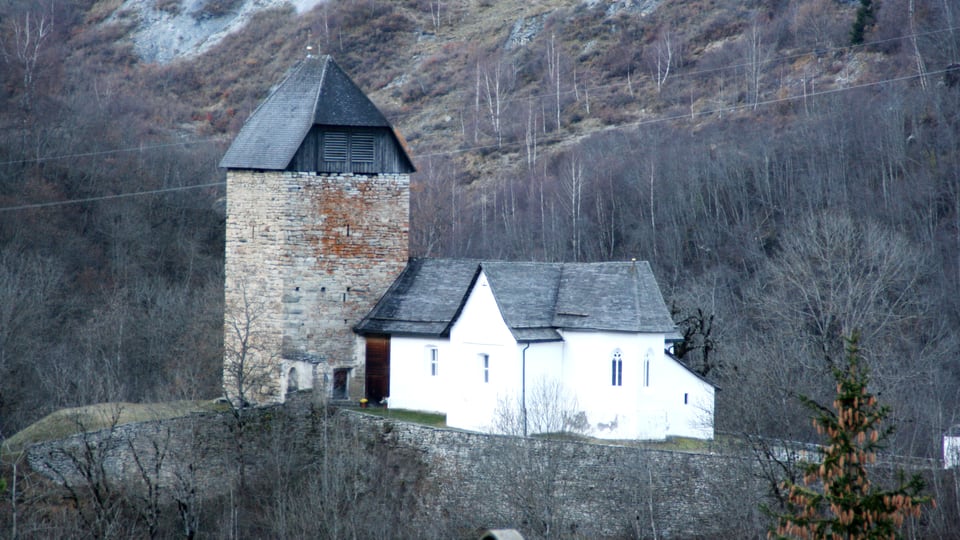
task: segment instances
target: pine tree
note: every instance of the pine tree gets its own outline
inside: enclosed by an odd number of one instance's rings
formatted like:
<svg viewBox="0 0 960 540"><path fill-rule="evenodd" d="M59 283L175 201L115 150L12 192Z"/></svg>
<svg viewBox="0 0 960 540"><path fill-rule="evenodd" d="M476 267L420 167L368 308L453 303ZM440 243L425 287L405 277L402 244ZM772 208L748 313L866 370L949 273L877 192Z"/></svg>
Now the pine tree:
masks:
<svg viewBox="0 0 960 540"><path fill-rule="evenodd" d="M851 41L851 45L856 45L863 44L867 28L873 23L874 17L874 12L872 4L872 0L860 0L860 5L856 13L856 17L850 33Z"/></svg>
<svg viewBox="0 0 960 540"><path fill-rule="evenodd" d="M861 358L858 346L858 336L854 335L848 341L846 362L833 369L833 375L838 388L832 409L820 406L808 398L801 398L806 406L815 411L814 426L827 440L821 451L821 462L807 464L802 485L785 481L783 488L788 493L789 513L779 516L777 527L770 535L777 538L816 539L848 539L852 540L896 538L906 517L919 515L923 504L933 503L932 498L920 495L924 487L923 479L918 474L905 481L902 472L898 473L898 486L891 490L880 490L872 484L868 467L875 462L877 452L882 446L883 440L893 432L893 426L880 426L889 413L889 407L879 405L876 397L868 391L869 370Z"/></svg>

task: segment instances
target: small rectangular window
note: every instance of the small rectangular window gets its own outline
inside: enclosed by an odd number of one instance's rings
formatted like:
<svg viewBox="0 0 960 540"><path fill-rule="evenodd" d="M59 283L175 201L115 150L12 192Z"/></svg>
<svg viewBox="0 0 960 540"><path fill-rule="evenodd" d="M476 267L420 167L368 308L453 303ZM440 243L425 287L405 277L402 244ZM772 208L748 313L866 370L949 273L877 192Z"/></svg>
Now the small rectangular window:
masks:
<svg viewBox="0 0 960 540"><path fill-rule="evenodd" d="M428 347L428 355L430 370L430 375L434 377L438 375L438 349L435 347Z"/></svg>
<svg viewBox="0 0 960 540"><path fill-rule="evenodd" d="M684 403L685 405L688 404L688 393L684 393Z"/></svg>
<svg viewBox="0 0 960 540"><path fill-rule="evenodd" d="M489 383L490 379L490 369L489 354L480 354L481 359L482 363L483 373L483 383Z"/></svg>

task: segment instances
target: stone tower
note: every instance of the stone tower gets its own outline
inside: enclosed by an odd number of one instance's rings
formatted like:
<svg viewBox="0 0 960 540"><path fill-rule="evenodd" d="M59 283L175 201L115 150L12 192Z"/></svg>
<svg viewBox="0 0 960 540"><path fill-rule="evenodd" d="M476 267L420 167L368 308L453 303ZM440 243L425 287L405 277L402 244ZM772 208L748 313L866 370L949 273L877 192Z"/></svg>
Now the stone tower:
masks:
<svg viewBox="0 0 960 540"><path fill-rule="evenodd" d="M227 170L227 214L225 260L225 329L224 390L233 402L265 403L283 401L289 390L313 388L321 397L339 399L379 398L378 376L366 369L364 343L351 329L368 312L402 270L408 258L409 206L409 175L414 169L403 143L384 116L329 56L310 57L297 64L251 115L219 164Z"/></svg>

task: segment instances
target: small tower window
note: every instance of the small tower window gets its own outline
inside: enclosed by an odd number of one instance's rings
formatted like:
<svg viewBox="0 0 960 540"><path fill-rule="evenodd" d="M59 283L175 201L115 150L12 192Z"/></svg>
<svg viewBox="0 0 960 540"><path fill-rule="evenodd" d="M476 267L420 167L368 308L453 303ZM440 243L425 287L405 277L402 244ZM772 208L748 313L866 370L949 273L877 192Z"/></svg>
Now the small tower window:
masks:
<svg viewBox="0 0 960 540"><path fill-rule="evenodd" d="M287 392L296 392L299 388L299 384L297 371L295 368L291 368L288 373L287 380Z"/></svg>
<svg viewBox="0 0 960 540"><path fill-rule="evenodd" d="M613 352L611 364L612 372L612 386L622 386L622 375L623 367L622 352L618 349Z"/></svg>

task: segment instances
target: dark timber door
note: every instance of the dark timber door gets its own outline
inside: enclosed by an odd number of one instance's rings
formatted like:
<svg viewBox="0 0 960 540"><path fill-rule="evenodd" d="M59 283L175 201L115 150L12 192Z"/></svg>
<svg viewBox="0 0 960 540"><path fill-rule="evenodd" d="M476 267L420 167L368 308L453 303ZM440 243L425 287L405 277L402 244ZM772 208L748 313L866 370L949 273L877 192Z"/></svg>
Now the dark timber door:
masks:
<svg viewBox="0 0 960 540"><path fill-rule="evenodd" d="M373 404L379 404L383 398L389 396L390 357L389 359L390 343L390 336L376 335L366 336L366 384L365 397Z"/></svg>

